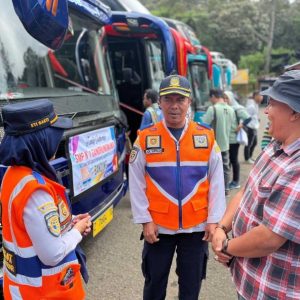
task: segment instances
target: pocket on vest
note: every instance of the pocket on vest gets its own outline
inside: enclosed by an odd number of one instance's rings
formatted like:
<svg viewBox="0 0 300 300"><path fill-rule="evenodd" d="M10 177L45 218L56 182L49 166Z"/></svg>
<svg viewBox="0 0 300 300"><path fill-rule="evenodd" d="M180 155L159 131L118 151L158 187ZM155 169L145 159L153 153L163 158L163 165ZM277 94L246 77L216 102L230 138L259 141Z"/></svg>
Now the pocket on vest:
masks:
<svg viewBox="0 0 300 300"><path fill-rule="evenodd" d="M49 282L42 282L47 286L44 286L44 297L41 297L41 299L58 299L71 300L76 299L81 300L85 298L85 295L82 283L80 271L80 265L75 263L67 266L60 273L50 276L45 280Z"/></svg>
<svg viewBox="0 0 300 300"><path fill-rule="evenodd" d="M194 211L198 211L204 209L206 209L208 205L206 204L208 203L203 203L203 201L201 200L192 200L191 203L194 210Z"/></svg>
<svg viewBox="0 0 300 300"><path fill-rule="evenodd" d="M170 203L161 201L157 201L153 203L150 203L149 208L150 211L161 213L168 213L169 209L169 204Z"/></svg>

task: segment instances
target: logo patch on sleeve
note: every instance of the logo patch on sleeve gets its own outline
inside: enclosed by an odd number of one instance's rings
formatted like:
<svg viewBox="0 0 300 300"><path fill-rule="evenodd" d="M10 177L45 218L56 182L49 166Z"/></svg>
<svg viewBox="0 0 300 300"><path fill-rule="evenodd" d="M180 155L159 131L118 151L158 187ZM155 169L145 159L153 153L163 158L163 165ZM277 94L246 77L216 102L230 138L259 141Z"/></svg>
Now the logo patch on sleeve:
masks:
<svg viewBox="0 0 300 300"><path fill-rule="evenodd" d="M133 147L130 153L129 163L133 163L135 160L140 149L136 147Z"/></svg>
<svg viewBox="0 0 300 300"><path fill-rule="evenodd" d="M57 208L54 202L48 201L50 202L47 202L43 204L38 207L38 210L44 215L49 212L52 211L57 211Z"/></svg>
<svg viewBox="0 0 300 300"><path fill-rule="evenodd" d="M204 135L194 135L193 137L194 147L197 148L208 148L208 139L206 134L202 134Z"/></svg>
<svg viewBox="0 0 300 300"><path fill-rule="evenodd" d="M215 153L220 153L221 151L221 150L218 144L215 142L215 146L214 147Z"/></svg>
<svg viewBox="0 0 300 300"><path fill-rule="evenodd" d="M58 237L60 235L61 231L59 219L59 216L57 212L55 212L53 211L48 213L44 216L47 228L51 235Z"/></svg>

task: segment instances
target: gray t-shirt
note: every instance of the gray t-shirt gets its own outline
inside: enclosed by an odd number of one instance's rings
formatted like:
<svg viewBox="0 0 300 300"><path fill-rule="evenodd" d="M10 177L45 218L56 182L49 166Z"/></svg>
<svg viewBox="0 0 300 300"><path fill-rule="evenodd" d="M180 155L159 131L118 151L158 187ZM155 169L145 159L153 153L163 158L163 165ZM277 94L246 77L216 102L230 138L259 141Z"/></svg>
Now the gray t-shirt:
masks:
<svg viewBox="0 0 300 300"><path fill-rule="evenodd" d="M233 108L226 103L218 103L213 106L210 106L205 114L202 118L203 122L213 127L214 124L216 124L216 128L214 128L215 132L216 140L222 152L229 150L229 140L231 128L236 119L235 113ZM214 111L214 106L215 108L215 114ZM216 114L216 119L214 118Z"/></svg>

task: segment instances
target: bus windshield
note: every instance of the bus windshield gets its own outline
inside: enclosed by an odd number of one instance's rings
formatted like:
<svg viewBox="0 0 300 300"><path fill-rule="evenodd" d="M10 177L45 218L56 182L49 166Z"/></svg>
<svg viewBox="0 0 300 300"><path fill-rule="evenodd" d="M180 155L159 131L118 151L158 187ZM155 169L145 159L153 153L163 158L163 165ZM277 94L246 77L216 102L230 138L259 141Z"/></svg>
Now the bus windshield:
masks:
<svg viewBox="0 0 300 300"><path fill-rule="evenodd" d="M107 64L108 56L105 52L102 46L101 30L87 30L83 20L75 16L71 16L70 30L62 47L58 51L53 51L40 43L30 36L24 28L17 16L12 5L12 1L8 1L6 6L0 9L0 100L6 99L18 99L65 96L69 96L90 93L97 95L101 94L108 95L112 94L112 82Z"/></svg>

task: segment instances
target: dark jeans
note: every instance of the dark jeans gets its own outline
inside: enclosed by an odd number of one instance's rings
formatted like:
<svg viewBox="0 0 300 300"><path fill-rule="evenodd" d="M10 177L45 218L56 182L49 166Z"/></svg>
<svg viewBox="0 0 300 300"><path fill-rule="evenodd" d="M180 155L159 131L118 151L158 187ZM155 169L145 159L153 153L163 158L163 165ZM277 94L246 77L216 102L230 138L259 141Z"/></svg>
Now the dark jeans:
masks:
<svg viewBox="0 0 300 300"><path fill-rule="evenodd" d="M247 130L248 140L248 146L245 146L244 151L244 156L245 160L252 158L253 152L257 144L257 130L247 127L246 132Z"/></svg>
<svg viewBox="0 0 300 300"><path fill-rule="evenodd" d="M237 144L230 144L229 154L230 162L232 168L233 176L233 181L237 183L239 183L240 177L240 165L238 159L238 153L240 144L236 143Z"/></svg>
<svg viewBox="0 0 300 300"><path fill-rule="evenodd" d="M224 179L225 189L227 189L229 188L230 172L229 152L230 151L223 151L222 153L221 151L223 165Z"/></svg>
<svg viewBox="0 0 300 300"><path fill-rule="evenodd" d="M202 279L204 279L206 275L206 269L208 253L208 243L202 240L205 232L197 232L192 233L169 235L159 235L159 242L152 244L150 244L145 241L142 256L142 269L145 280L143 299L146 300L161 300L165 299L168 279L169 274L174 254L176 249L177 256L176 263L177 263L176 272L178 276L179 292L179 300L197 300L200 292Z"/></svg>

